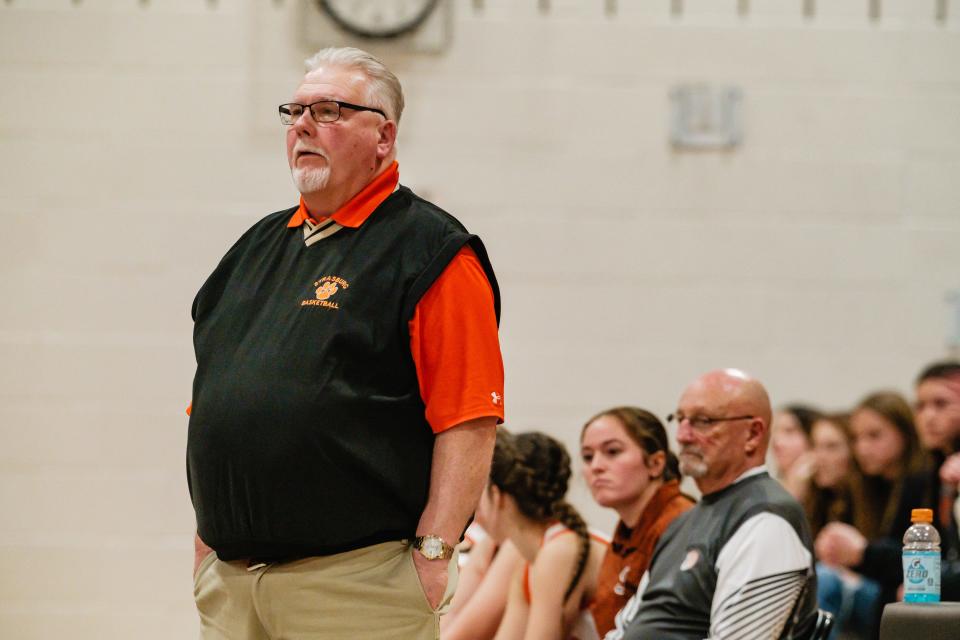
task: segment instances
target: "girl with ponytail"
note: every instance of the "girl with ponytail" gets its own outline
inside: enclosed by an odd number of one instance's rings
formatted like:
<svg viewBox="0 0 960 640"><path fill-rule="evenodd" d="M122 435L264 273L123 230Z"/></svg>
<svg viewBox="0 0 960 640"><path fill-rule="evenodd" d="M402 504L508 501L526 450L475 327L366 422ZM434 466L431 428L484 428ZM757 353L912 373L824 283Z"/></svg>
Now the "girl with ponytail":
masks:
<svg viewBox="0 0 960 640"><path fill-rule="evenodd" d="M599 575L596 598L591 608L600 637L615 627L614 616L636 592L641 578L648 567L655 545L669 524L678 516L693 506L693 500L679 492L679 461L669 449L664 425L651 413L635 407L616 407L594 416L584 426L581 435L581 453L584 476L595 500L603 506L616 510L620 518L610 547L603 560Z"/></svg>
<svg viewBox="0 0 960 640"><path fill-rule="evenodd" d="M594 595L597 574L606 543L589 533L586 524L574 508L565 501L571 471L570 458L562 444L543 433L534 432L512 435L502 429L498 432L488 487L481 498L477 520L496 541L510 540L527 562L513 576L504 616L496 635L496 640L594 640L598 637L587 608Z"/></svg>

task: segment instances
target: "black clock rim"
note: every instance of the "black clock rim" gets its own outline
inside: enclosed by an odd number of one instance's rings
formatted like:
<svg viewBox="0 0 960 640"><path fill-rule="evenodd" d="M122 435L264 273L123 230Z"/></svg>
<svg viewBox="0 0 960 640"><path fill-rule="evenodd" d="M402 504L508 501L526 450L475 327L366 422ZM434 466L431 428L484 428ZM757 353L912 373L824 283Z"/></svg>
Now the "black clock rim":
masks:
<svg viewBox="0 0 960 640"><path fill-rule="evenodd" d="M395 38L411 32L418 28L436 8L441 0L430 0L417 15L405 23L394 28L379 30L370 30L359 28L340 15L335 8L330 5L329 0L316 0L319 7L342 29L352 34L369 39L386 39Z"/></svg>

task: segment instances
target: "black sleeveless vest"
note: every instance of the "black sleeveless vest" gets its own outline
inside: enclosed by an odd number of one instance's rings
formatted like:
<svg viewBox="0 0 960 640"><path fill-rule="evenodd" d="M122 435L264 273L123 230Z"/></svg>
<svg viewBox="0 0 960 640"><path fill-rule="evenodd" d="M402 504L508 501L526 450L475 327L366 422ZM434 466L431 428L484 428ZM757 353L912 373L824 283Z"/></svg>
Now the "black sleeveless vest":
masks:
<svg viewBox="0 0 960 640"><path fill-rule="evenodd" d="M244 557L287 558L329 554L412 536L427 500L434 436L427 423L409 343L408 323L421 297L466 243L476 252L492 287L499 320L499 290L483 244L451 216L402 187L386 199L359 228L345 228L308 248L299 229L285 226L296 208L268 215L242 236L203 285L193 302L194 344L197 362L187 447L187 473L200 537L225 560Z"/></svg>

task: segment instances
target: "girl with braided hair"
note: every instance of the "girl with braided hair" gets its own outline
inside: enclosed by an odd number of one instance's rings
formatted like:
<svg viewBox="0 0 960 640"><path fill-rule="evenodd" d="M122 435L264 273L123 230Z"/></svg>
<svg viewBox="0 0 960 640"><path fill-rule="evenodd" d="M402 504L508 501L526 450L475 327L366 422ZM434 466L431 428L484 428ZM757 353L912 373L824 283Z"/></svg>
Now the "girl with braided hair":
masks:
<svg viewBox="0 0 960 640"><path fill-rule="evenodd" d="M641 578L648 567L656 544L670 523L695 503L679 491L679 464L675 455L669 450L665 428L657 417L648 411L634 407L616 407L597 414L584 425L581 435L581 454L584 476L594 498L600 505L616 510L620 517L610 548L603 560L599 574L596 598L591 608L598 631L601 637L614 628L616 614L637 591Z"/></svg>
<svg viewBox="0 0 960 640"><path fill-rule="evenodd" d="M493 538L501 541L509 539L527 561L512 579L504 616L495 636L495 640L594 640L598 637L588 607L594 595L598 569L606 547L606 542L589 533L586 524L574 508L565 501L571 471L570 458L562 444L544 433L532 432L513 435L501 429L497 435L489 484L481 499L477 519Z"/></svg>

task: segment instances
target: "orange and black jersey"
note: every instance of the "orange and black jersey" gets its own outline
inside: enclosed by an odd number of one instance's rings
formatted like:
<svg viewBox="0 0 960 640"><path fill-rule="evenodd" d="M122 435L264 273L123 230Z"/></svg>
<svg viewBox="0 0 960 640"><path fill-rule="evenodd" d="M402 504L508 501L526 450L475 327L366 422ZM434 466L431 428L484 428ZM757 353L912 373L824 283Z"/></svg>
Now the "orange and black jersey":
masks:
<svg viewBox="0 0 960 640"><path fill-rule="evenodd" d="M408 325L412 358L416 366L428 422L436 433L471 419L492 416L503 421L503 368L498 336L499 294L494 292L484 266L468 243L463 246L420 300ZM399 178L398 163L395 162L335 213L318 219L311 216L302 198L299 207L288 223L291 228L304 227L305 242L331 235L343 227L359 228L381 203L397 189Z"/></svg>
<svg viewBox="0 0 960 640"><path fill-rule="evenodd" d="M227 254L199 292L193 306L197 362L188 443L188 476L201 538L222 557L284 557L327 554L412 535L427 498L434 433L479 416L503 416L502 369L496 332L500 295L482 243L449 215L397 184L395 164L350 202L356 205L322 220L311 219L303 206L268 216L247 232Z"/></svg>

